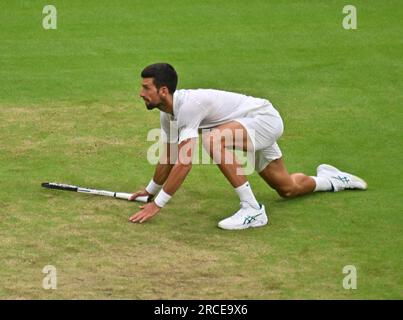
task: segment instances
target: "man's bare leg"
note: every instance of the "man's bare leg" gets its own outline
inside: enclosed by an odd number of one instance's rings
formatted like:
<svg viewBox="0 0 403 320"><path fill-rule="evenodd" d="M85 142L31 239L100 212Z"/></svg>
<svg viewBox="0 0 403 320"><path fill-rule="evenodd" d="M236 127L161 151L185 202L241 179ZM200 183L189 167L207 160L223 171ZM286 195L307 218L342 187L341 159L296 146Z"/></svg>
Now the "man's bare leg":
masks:
<svg viewBox="0 0 403 320"><path fill-rule="evenodd" d="M317 169L317 176L308 176L302 173L297 173L289 174L285 167L283 160L280 158L269 163L264 170L259 173L261 177L283 197L286 198L290 198L318 191L332 191L336 192L348 189L367 190L367 184L363 179L349 173L344 172L332 166L325 164L320 165Z"/></svg>
<svg viewBox="0 0 403 320"><path fill-rule="evenodd" d="M316 184L315 180L313 178L302 173L297 173L289 174L285 166L284 162L282 158L280 158L269 163L264 170L259 173L262 178L274 189L279 193L279 195L285 198L289 198L311 193L315 190Z"/></svg>
<svg viewBox="0 0 403 320"><path fill-rule="evenodd" d="M251 144L246 130L240 123L233 121L217 127L207 134L203 136L203 145L217 165L234 188L238 187L247 181L242 168L239 164L233 151L228 150L230 149L234 149L246 151Z"/></svg>
<svg viewBox="0 0 403 320"><path fill-rule="evenodd" d="M238 122L234 121L217 127L207 134L203 135L203 145L224 175L234 188L241 201L247 202L252 206L259 209L259 205L248 183L243 170L236 158L234 152L228 149L236 149L246 151L252 146L245 128Z"/></svg>
<svg viewBox="0 0 403 320"><path fill-rule="evenodd" d="M241 167L238 162L234 153L229 148L247 151L249 146L252 146L245 128L239 123L234 121L217 127L207 134L203 135L203 145L228 180L234 188L240 199L241 203L241 208L236 213L229 217L220 221L218 225L221 229L234 230L245 229L251 227L260 227L268 224L268 218L266 214L264 205L260 205L257 201Z"/></svg>
<svg viewBox="0 0 403 320"><path fill-rule="evenodd" d="M245 151L250 150L252 144L245 128L239 123L235 121L214 128L209 134L203 137L203 142L204 146L218 166L221 171L235 189L245 184L247 180L240 165L238 163L234 153L227 148L233 148ZM282 158L270 162L270 163L264 170L259 173L263 179L283 197L288 198L306 194L315 191L316 183L313 178L302 173L297 173L289 174L286 168Z"/></svg>

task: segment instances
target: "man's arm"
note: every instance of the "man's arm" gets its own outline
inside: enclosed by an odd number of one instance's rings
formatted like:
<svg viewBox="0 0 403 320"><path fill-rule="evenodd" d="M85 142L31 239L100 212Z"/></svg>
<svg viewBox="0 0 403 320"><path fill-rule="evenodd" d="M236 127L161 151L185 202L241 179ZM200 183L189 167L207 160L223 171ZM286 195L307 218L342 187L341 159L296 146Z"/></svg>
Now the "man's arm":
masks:
<svg viewBox="0 0 403 320"><path fill-rule="evenodd" d="M157 179L161 178L161 182L164 174L168 174L165 185L154 201L140 207L142 210L130 217L129 221L135 222L139 222L141 223L149 219L159 212L159 211L171 197L179 188L185 179L192 166L192 154L198 138L191 138L180 143L178 147L178 158L174 166L168 171L168 167L163 167L165 165L157 166L156 173L159 166L161 170L158 175Z"/></svg>
<svg viewBox="0 0 403 320"><path fill-rule="evenodd" d="M177 157L177 149L178 147L176 143L172 144L168 143L164 143L163 151L155 168L154 176L153 177L146 189L139 190L133 193L129 200L133 201L140 196L149 196L153 197L157 193L158 193L163 185L167 179L176 161Z"/></svg>
<svg viewBox="0 0 403 320"><path fill-rule="evenodd" d="M153 178L154 182L159 185L163 185L167 179L177 159L177 144L171 144L167 143L165 144L164 145L164 149L163 153L160 157L158 164L157 164Z"/></svg>

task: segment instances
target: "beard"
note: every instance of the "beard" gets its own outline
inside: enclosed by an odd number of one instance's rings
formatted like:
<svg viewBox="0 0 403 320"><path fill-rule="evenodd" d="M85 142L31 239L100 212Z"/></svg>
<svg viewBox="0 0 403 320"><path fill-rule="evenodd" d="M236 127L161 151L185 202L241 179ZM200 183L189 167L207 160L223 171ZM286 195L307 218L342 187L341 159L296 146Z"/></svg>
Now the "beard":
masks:
<svg viewBox="0 0 403 320"><path fill-rule="evenodd" d="M146 108L149 110L154 110L152 109L157 108L161 106L162 104L161 102L157 103L153 103L145 101Z"/></svg>

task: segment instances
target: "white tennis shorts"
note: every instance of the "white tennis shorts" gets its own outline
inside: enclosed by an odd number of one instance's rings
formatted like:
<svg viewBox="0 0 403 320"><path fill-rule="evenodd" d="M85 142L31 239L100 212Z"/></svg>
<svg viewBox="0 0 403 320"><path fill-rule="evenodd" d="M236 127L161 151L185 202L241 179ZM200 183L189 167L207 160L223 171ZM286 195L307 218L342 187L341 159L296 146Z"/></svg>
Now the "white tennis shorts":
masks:
<svg viewBox="0 0 403 320"><path fill-rule="evenodd" d="M283 133L284 127L282 119L279 113L275 110L271 104L258 111L247 115L247 117L236 119L234 120L243 125L247 132L252 143L255 154L255 171L260 172L272 161L282 157L282 153L277 143L277 141Z"/></svg>

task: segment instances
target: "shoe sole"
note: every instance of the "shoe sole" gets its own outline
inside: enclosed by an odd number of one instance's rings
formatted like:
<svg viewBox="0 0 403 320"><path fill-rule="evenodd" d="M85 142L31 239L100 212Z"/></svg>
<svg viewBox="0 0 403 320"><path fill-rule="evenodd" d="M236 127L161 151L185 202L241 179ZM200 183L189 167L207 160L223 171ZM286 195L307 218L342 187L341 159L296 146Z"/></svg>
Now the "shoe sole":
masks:
<svg viewBox="0 0 403 320"><path fill-rule="evenodd" d="M242 230L250 228L253 228L262 227L268 224L268 221L264 222L266 223L257 223L244 225L237 227L230 227L220 226L222 225L218 224L218 227L224 230Z"/></svg>
<svg viewBox="0 0 403 320"><path fill-rule="evenodd" d="M329 171L337 173L341 173L359 181L360 182L364 185L364 187L358 189L366 190L368 186L367 182L361 178L352 174L344 172L340 170L333 166L326 164L321 164L323 165L319 165L317 169L317 174L319 177L319 172L322 171Z"/></svg>

